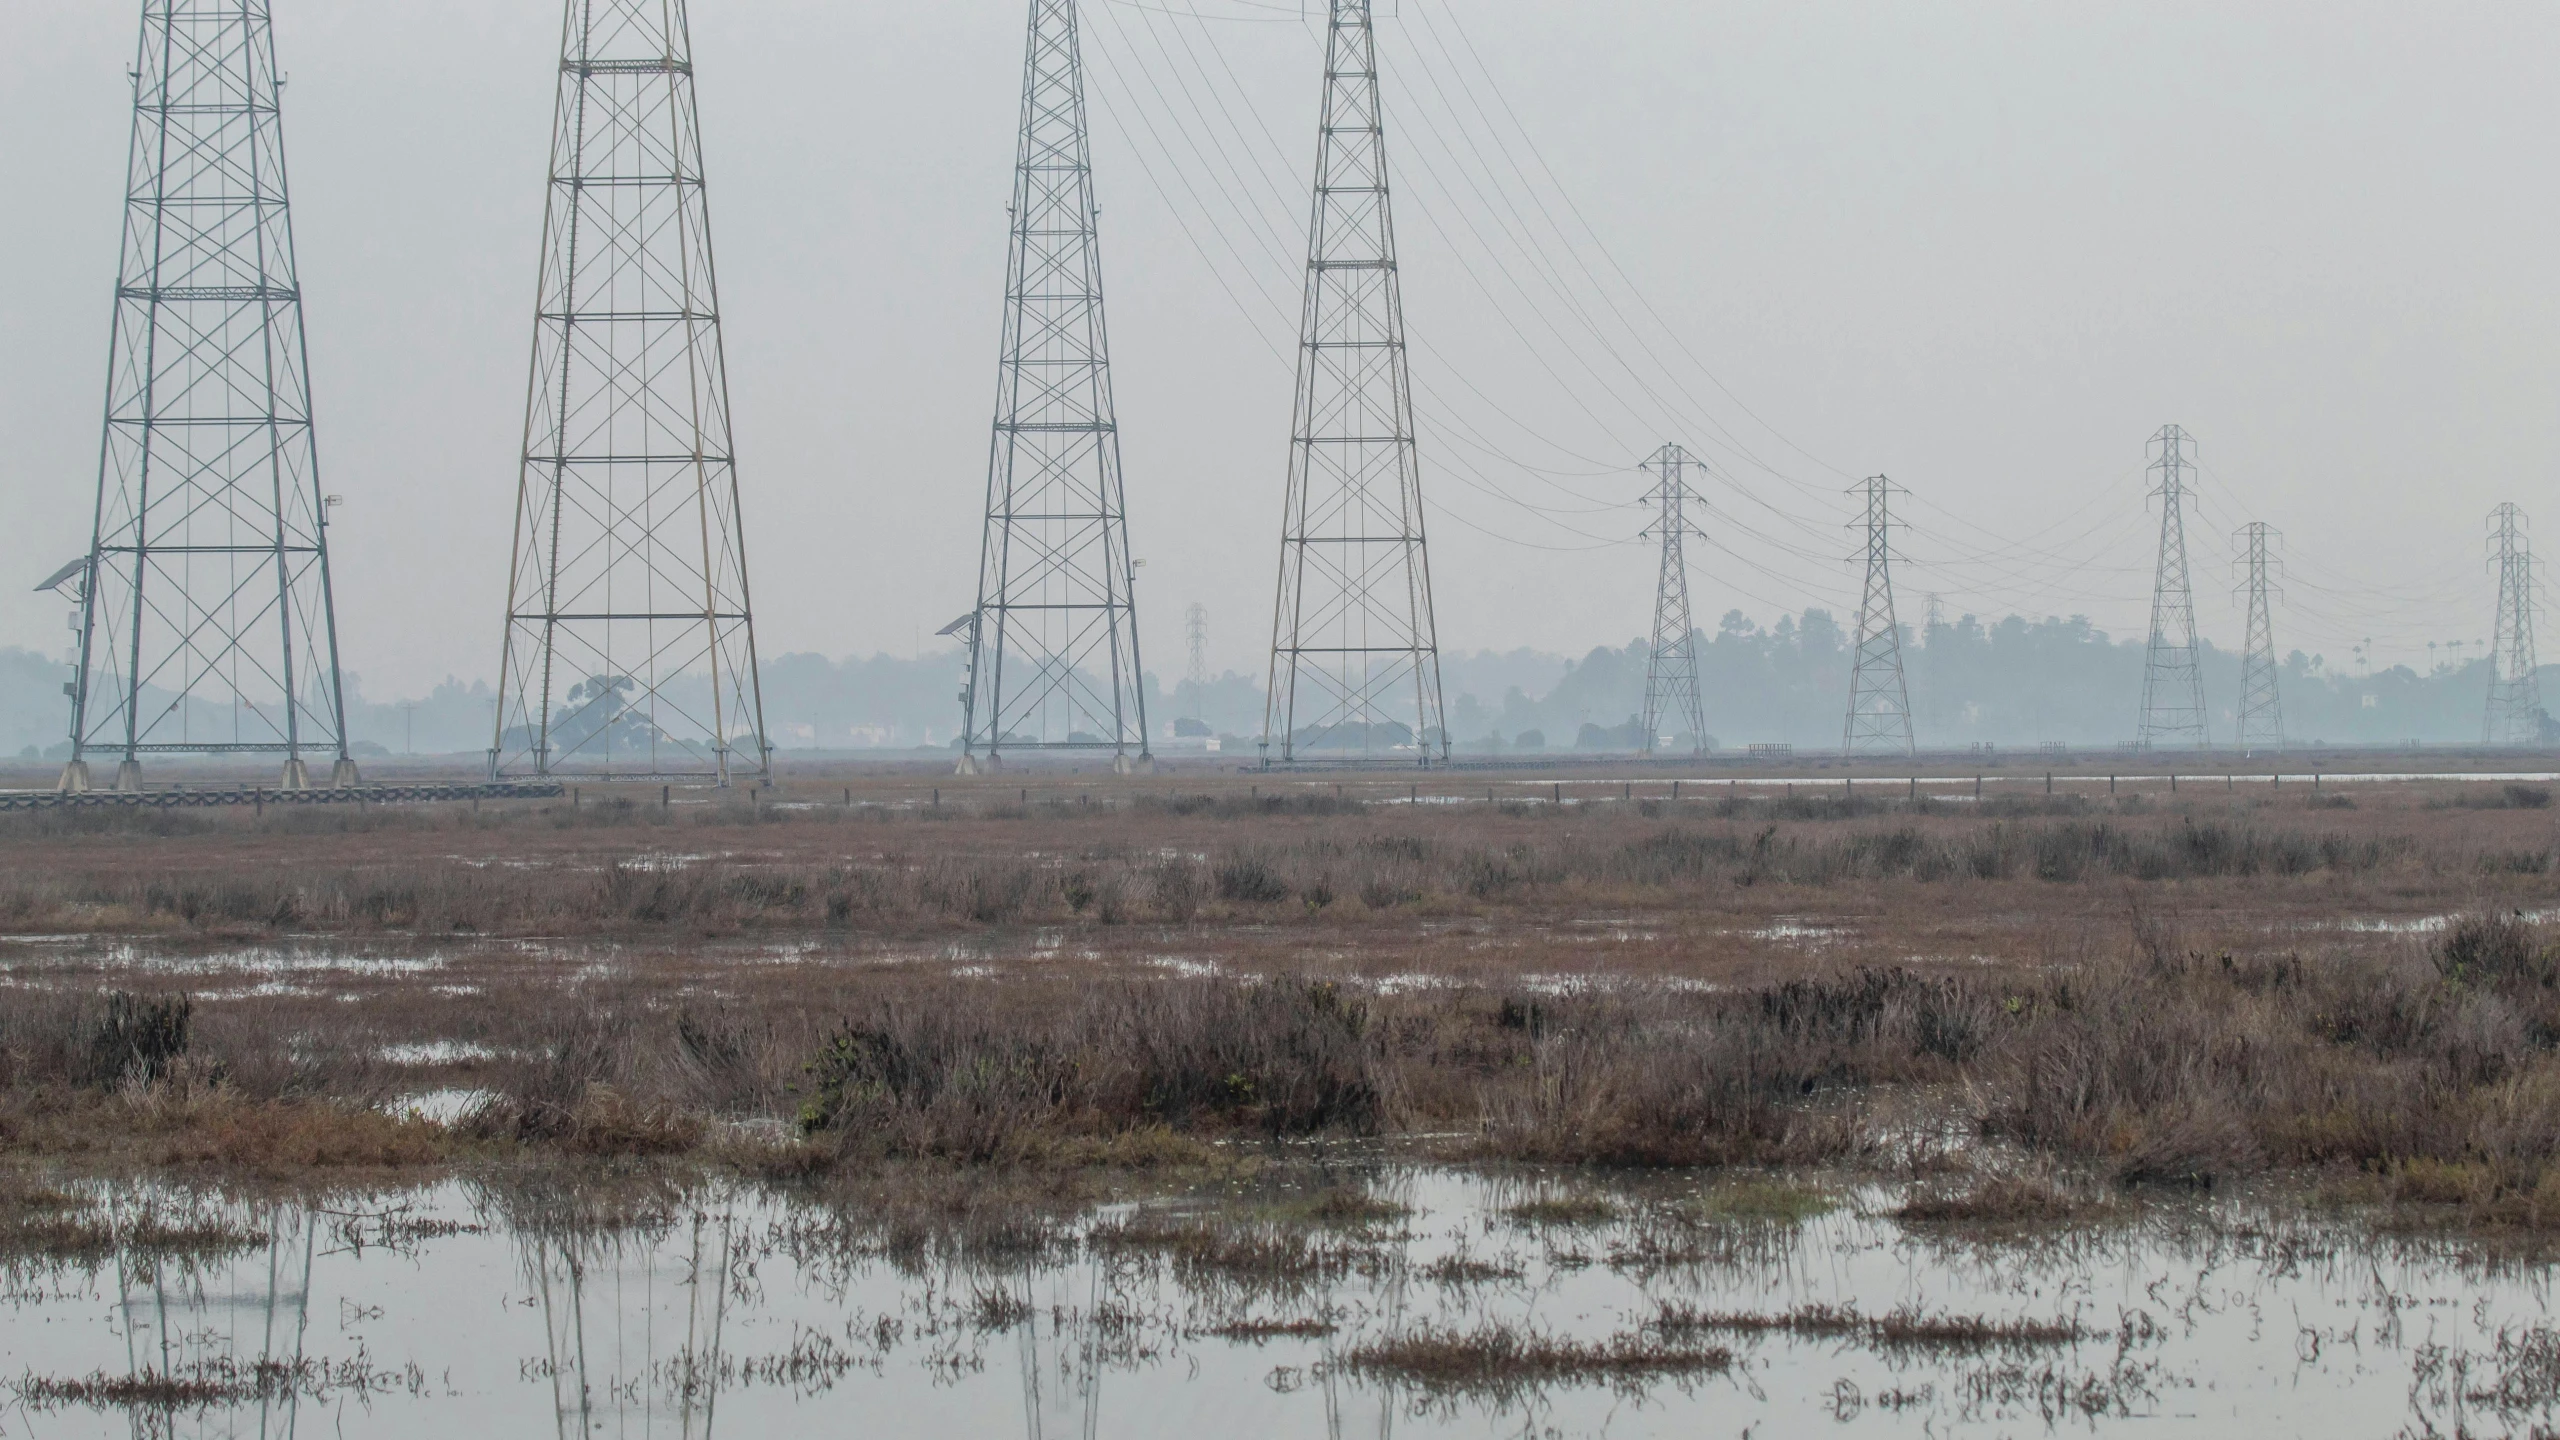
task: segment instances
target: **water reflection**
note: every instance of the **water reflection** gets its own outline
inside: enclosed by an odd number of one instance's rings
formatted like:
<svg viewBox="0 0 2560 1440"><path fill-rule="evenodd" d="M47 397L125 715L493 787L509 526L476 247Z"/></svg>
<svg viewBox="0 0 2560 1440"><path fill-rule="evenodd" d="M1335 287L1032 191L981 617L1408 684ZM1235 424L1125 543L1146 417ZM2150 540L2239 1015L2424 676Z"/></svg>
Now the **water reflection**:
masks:
<svg viewBox="0 0 2560 1440"><path fill-rule="evenodd" d="M115 1325L122 1333L132 1435L140 1440L284 1440L294 1435L304 1387L278 1380L304 1373L311 1272L319 1228L319 1212L305 1207L277 1207L266 1214L259 1260L209 1268L119 1249L114 1262L118 1294ZM207 1406L169 1377L232 1377L254 1400L237 1406Z"/></svg>
<svg viewBox="0 0 2560 1440"><path fill-rule="evenodd" d="M98 1196L117 1217L169 1203L196 1217L98 1255L10 1259L0 1293L0 1346L23 1379L0 1378L0 1435L201 1437L520 1435L574 1437L764 1440L821 1426L870 1434L1141 1440L1221 1434L1323 1437L1801 1433L1817 1424L1880 1434L2005 1434L2050 1427L2168 1432L2527 1433L2554 1422L2560 1346L2545 1264L2475 1245L2384 1236L2337 1221L2233 1204L2124 1210L2085 1228L1994 1233L1933 1230L1885 1219L1892 1195L1853 1191L1834 1209L1718 1194L1716 1181L1671 1178L1609 1191L1415 1170L1084 1216L933 1222L734 1189L610 1199L447 1185L371 1209Z"/></svg>
<svg viewBox="0 0 2560 1440"><path fill-rule="evenodd" d="M539 1305L547 1346L539 1374L549 1382L557 1435L563 1440L600 1433L670 1434L684 1440L709 1440L728 1361L721 1344L731 1293L745 1278L733 1273L737 1228L732 1214L695 1213L674 1233L566 1230L518 1234L525 1285Z"/></svg>

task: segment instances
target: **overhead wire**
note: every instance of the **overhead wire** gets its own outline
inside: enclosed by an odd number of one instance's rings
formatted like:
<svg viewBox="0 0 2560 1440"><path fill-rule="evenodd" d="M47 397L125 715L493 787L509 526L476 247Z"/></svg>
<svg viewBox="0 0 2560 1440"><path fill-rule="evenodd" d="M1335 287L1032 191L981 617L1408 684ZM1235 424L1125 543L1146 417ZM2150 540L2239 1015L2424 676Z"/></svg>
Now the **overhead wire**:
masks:
<svg viewBox="0 0 2560 1440"><path fill-rule="evenodd" d="M1782 448L1832 475L1855 477L1792 439L1742 401L1645 293L1559 179L1455 10L1415 0L1413 32L1430 42L1381 77L1414 76L1397 88L1399 130L1415 139L1391 152L1439 249L1546 383L1539 387L1602 440L1562 438L1529 418L1543 411L1493 394L1475 364L1461 364L1426 333L1408 340L1431 363L1412 383L1427 403L1416 417L1442 468L1463 486L1589 544L1556 546L1511 535L1443 502L1451 521L1504 544L1549 551L1595 551L1636 543L1578 528L1571 520L1632 512L1642 500L1594 494L1580 484L1630 473L1627 460L1593 452L1650 450L1652 439L1676 436L1709 454L1705 472L1731 499L1707 508L1718 534L1708 547L1787 591L1834 596L1841 587L1793 569L1835 570L1848 547L1827 548L1846 509L1837 493L1773 462L1681 381L1693 373ZM1283 177L1286 151L1208 20L1247 19L1116 0L1106 10L1116 43L1101 50L1113 89L1101 106L1214 282L1284 368L1296 363L1278 338L1300 320L1277 278L1303 272L1303 237L1287 217L1306 201ZM2106 562L2126 549L2142 510L2076 507L2017 538L2006 535L1923 494L1911 498L1941 520L1899 522L1918 545L1896 563L1936 593L2016 604L2137 605L2146 597L2098 592L2091 578L2142 575L2150 566ZM2443 581L2393 594L2344 585L2317 568L2296 582L2329 599L2322 625L2369 613L2378 631L2392 603L2446 604L2456 591ZM1828 512L1819 518L1780 500L1752 477L1770 478ZM2118 494L2131 470L2090 487ZM1488 426L1518 437L1534 454L1495 438ZM1611 438L1633 431L1648 438L1642 446Z"/></svg>

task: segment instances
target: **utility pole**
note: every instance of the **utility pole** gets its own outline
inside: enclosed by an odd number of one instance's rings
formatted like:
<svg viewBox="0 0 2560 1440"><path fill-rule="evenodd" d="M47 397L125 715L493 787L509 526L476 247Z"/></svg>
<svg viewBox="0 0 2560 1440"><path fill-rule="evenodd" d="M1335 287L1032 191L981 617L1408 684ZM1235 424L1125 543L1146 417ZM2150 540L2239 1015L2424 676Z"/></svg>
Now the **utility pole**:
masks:
<svg viewBox="0 0 2560 1440"><path fill-rule="evenodd" d="M2524 534L2526 516L2513 502L2498 505L2489 516L2491 563L2500 583L2490 652L2491 670L2483 743L2494 746L2530 747L2541 743L2544 713L2539 693L2534 632L2534 599L2531 558Z"/></svg>
<svg viewBox="0 0 2560 1440"><path fill-rule="evenodd" d="M1373 24L1370 0L1331 0L1327 52L1266 717L1261 744L1267 764L1274 744L1285 764L1307 747L1389 753L1409 743L1419 764L1446 763L1450 749L1444 711Z"/></svg>
<svg viewBox="0 0 2560 1440"><path fill-rule="evenodd" d="M1686 725L1692 753L1703 753L1706 743L1703 701L1684 542L1693 529L1685 519L1685 507L1693 498L1703 505L1685 481L1686 467L1693 462L1678 444L1666 444L1642 465L1656 477L1651 499L1658 514L1645 536L1660 540L1661 552L1642 721L1642 753L1653 755L1666 722Z"/></svg>
<svg viewBox="0 0 2560 1440"><path fill-rule="evenodd" d="M998 768L1005 750L1109 751L1116 771L1130 774L1150 763L1120 445L1110 366L1077 0L1032 0L1029 13L1000 360L975 623L971 628L960 774Z"/></svg>
<svg viewBox="0 0 2560 1440"><path fill-rule="evenodd" d="M767 778L771 764L762 705L686 7L566 0L498 712L489 754L490 774L641 780Z"/></svg>
<svg viewBox="0 0 2560 1440"><path fill-rule="evenodd" d="M1877 474L1849 492L1864 496L1865 514L1852 528L1863 527L1866 577L1854 648L1851 694L1844 730L1843 755L1873 754L1916 755L1916 750L1898 621L1890 577L1890 496L1894 487L1886 476Z"/></svg>
<svg viewBox="0 0 2560 1440"><path fill-rule="evenodd" d="M77 660L69 683L71 755L59 784L69 794L91 789L90 753L117 756L116 790L139 790L144 755L280 756L283 789L309 788L306 754L329 758L335 787L359 783L347 744L326 530L330 500L321 486L280 112L283 89L267 0L145 0L132 79L134 106L91 547L45 586L78 595Z"/></svg>
<svg viewBox="0 0 2560 1440"><path fill-rule="evenodd" d="M2244 754L2264 750L2281 754L2286 746L2271 617L2271 543L2282 537L2266 523L2254 521L2236 533L2246 578L2242 588L2247 602L2247 638L2243 658L2242 693L2236 742Z"/></svg>
<svg viewBox="0 0 2560 1440"><path fill-rule="evenodd" d="M2138 739L2139 750L2147 753L2164 748L2209 748L2209 737L2183 518L2190 466L2185 450L2193 438L2176 425L2163 425L2148 447L2157 453L2148 469L2156 484L2150 494L2161 500L2162 520Z"/></svg>

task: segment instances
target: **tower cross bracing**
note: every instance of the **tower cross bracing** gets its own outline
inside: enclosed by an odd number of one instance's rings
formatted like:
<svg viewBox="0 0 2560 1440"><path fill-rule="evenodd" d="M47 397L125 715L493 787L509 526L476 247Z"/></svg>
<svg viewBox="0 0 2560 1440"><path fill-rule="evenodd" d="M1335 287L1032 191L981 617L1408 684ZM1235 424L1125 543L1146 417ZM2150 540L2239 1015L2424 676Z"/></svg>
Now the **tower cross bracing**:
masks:
<svg viewBox="0 0 2560 1440"><path fill-rule="evenodd" d="M1288 763L1311 751L1430 764L1446 761L1451 743L1446 730L1372 10L1368 0L1330 0L1325 70L1263 747Z"/></svg>
<svg viewBox="0 0 2560 1440"><path fill-rule="evenodd" d="M2278 668L2272 631L2271 576L2275 565L2272 542L2281 537L2265 522L2252 522L2239 532L2247 614L2247 637L2243 655L2242 694L2236 742L2243 752L2283 751L2285 744Z"/></svg>
<svg viewBox="0 0 2560 1440"><path fill-rule="evenodd" d="M1891 481L1882 475L1871 477L1851 492L1863 496L1864 514L1853 526L1864 530L1862 553L1866 574L1859 617L1854 635L1851 693L1844 729L1843 755L1874 754L1913 756L1916 751L1898 619L1891 583Z"/></svg>
<svg viewBox="0 0 2560 1440"><path fill-rule="evenodd" d="M143 755L178 753L281 756L284 787L307 785L306 756L332 760L335 783L351 783L327 542L329 504L318 469L303 309L291 222L274 36L266 0L145 0L132 78L134 107L96 503L89 552L56 579L79 603L64 790L89 789L91 755L117 757L117 789L139 787Z"/></svg>
<svg viewBox="0 0 2560 1440"><path fill-rule="evenodd" d="M723 784L769 771L687 12L683 0L565 0L554 130L495 733L488 757L491 775L574 775L604 779L701 779Z"/></svg>
<svg viewBox="0 0 2560 1440"><path fill-rule="evenodd" d="M978 596L965 689L963 773L997 763L1006 749L1104 750L1125 770L1148 759L1149 749L1120 443L1111 375L1077 0L1031 0L1011 222L999 386L988 478Z"/></svg>
<svg viewBox="0 0 2560 1440"><path fill-rule="evenodd" d="M2209 738L2184 522L2192 465L2186 452L2193 438L2172 423L2156 432L2148 447L2155 455L2148 468L2155 482L2151 495L2161 501L2161 526L2138 738L2139 750L2209 748Z"/></svg>
<svg viewBox="0 0 2560 1440"><path fill-rule="evenodd" d="M1657 513L1646 535L1659 541L1660 555L1642 720L1642 752L1650 756L1665 739L1677 742L1685 735L1693 751L1703 752L1707 739L1685 544L1693 528L1686 516L1687 505L1696 498L1687 480L1687 468L1696 462L1678 444L1666 444L1642 465L1656 477L1650 499ZM1682 726L1680 731L1665 735L1665 724Z"/></svg>
<svg viewBox="0 0 2560 1440"><path fill-rule="evenodd" d="M2523 511L2512 502L2499 505L2490 515L2491 568L2498 578L2497 610L2492 631L2490 688L2484 722L2484 743L2495 746L2531 747L2541 742L2545 714L2539 691L2534 629L2535 603L2533 571Z"/></svg>

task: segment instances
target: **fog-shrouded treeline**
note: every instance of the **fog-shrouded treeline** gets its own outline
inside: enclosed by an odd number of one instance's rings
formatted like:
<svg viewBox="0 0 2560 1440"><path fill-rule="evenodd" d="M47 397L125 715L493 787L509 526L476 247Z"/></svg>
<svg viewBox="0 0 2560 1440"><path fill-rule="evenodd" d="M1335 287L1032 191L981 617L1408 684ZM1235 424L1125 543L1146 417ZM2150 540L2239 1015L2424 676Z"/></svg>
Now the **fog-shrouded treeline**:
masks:
<svg viewBox="0 0 2560 1440"><path fill-rule="evenodd" d="M2028 748L2049 740L2084 749L2111 746L2133 737L2144 674L2143 640L2108 636L2081 618L1984 622L1972 616L1905 630L1906 667L1919 742L1924 749ZM1645 683L1646 643L1639 639L1572 658L1526 649L1445 654L1443 674L1450 730L1461 752L1480 754L1634 749ZM1719 749L1778 742L1809 750L1839 745L1850 677L1850 637L1836 618L1817 608L1764 625L1734 611L1697 637L1708 736ZM770 658L761 670L771 740L781 751L946 748L958 732L963 656L949 649L916 657L829 658L801 652ZM2282 662L2281 691L2288 739L2300 746L2478 743L2489 679L2487 662L2353 673L2296 650ZM489 746L496 699L487 681L449 679L414 700L372 700L355 672L346 676L350 731L362 753L477 754ZM1262 729L1264 677L1227 672L1201 686L1147 675L1149 716L1154 732L1196 749L1207 731L1232 751ZM25 649L0 648L0 754L53 757L66 752L65 665ZM2232 743L2240 688L2239 656L2207 644L2203 674L2216 745Z"/></svg>

